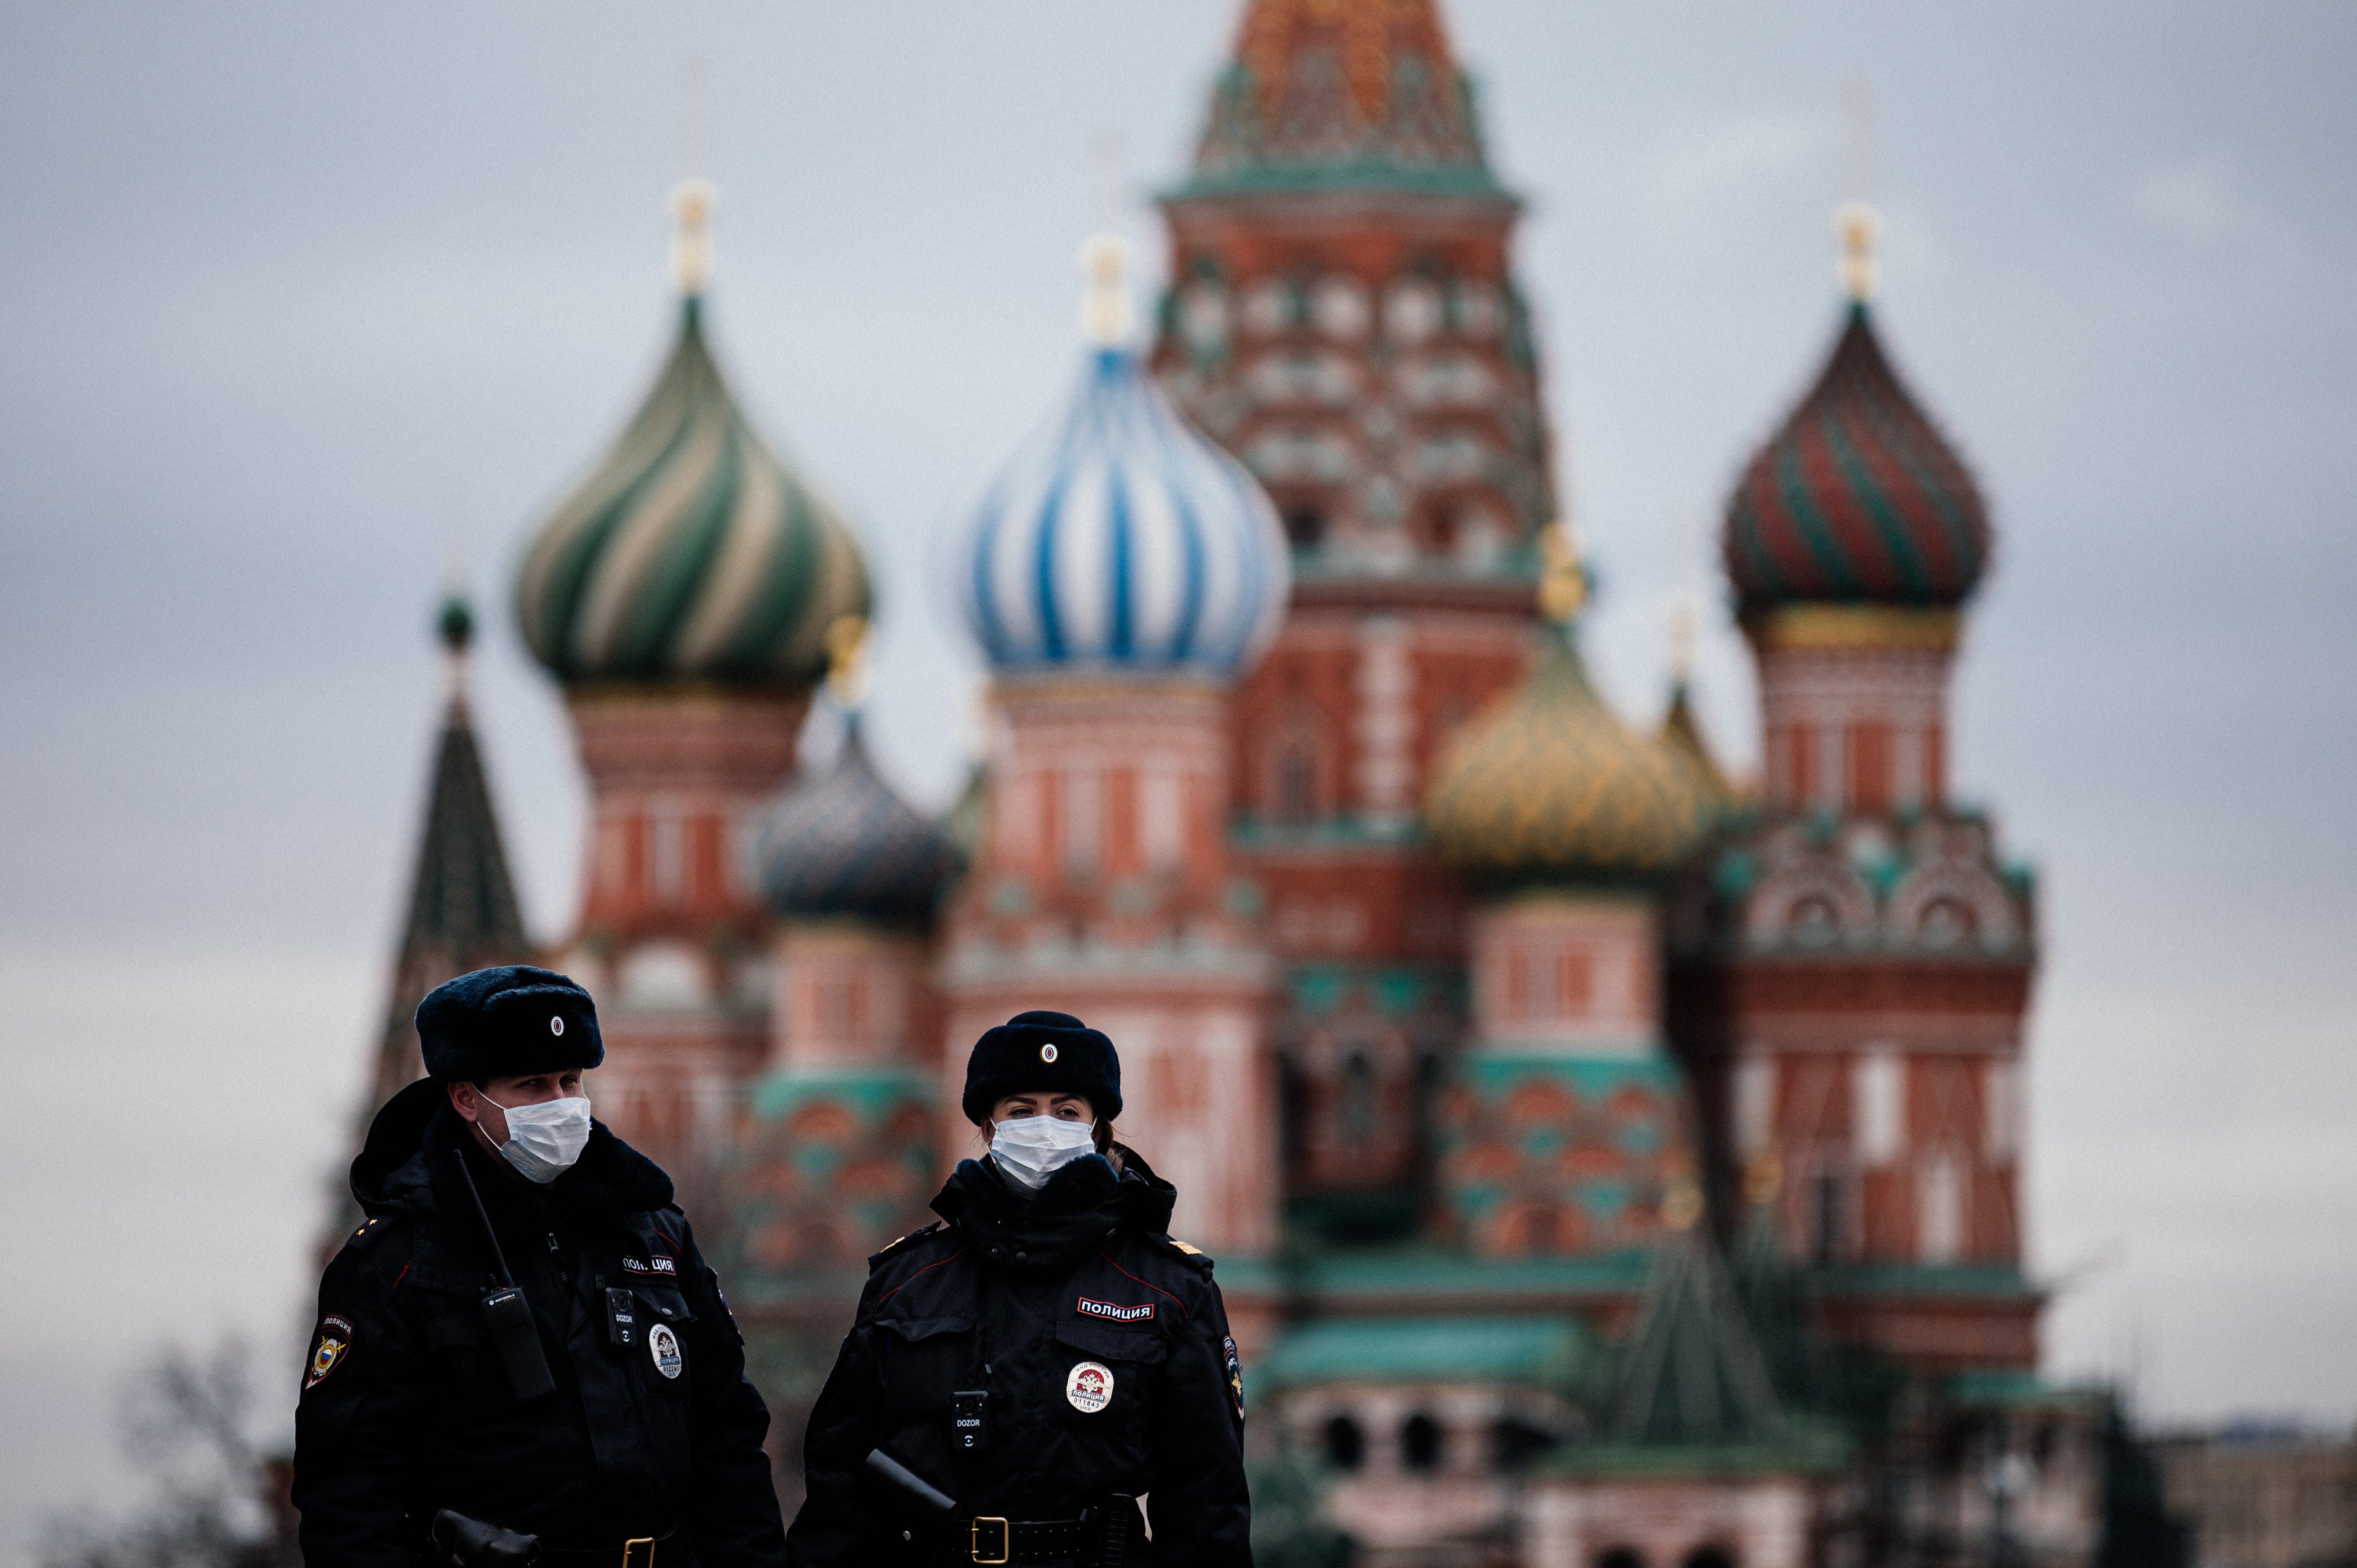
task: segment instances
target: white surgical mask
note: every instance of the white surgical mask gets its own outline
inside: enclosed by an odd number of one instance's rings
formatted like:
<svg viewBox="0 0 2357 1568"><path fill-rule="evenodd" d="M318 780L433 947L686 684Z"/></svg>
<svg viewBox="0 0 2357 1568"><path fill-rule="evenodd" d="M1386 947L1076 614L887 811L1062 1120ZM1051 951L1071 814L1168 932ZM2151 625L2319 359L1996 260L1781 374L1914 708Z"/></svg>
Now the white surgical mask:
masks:
<svg viewBox="0 0 2357 1568"><path fill-rule="evenodd" d="M1039 1192L1053 1173L1073 1160L1095 1152L1092 1122L1035 1115L996 1122L991 1144L992 1156L1002 1175L1029 1193Z"/></svg>
<svg viewBox="0 0 2357 1568"><path fill-rule="evenodd" d="M590 1101L583 1096L512 1107L499 1105L506 1118L510 1136L500 1151L511 1166L533 1182L544 1185L554 1181L578 1160L591 1132ZM487 1103L500 1104L485 1096Z"/></svg>

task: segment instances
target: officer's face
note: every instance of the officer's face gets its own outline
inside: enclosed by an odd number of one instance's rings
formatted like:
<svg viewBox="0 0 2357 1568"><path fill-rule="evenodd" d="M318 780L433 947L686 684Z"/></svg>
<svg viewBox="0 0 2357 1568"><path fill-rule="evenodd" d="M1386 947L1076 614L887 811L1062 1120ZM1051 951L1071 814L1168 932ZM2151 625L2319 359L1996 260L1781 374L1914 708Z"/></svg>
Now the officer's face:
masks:
<svg viewBox="0 0 2357 1568"><path fill-rule="evenodd" d="M451 1085L453 1105L463 1118L479 1126L494 1146L506 1143L510 1133L501 1107L516 1107L583 1095L583 1070L572 1068L564 1071L490 1079L479 1093L471 1083L461 1082Z"/></svg>
<svg viewBox="0 0 2357 1568"><path fill-rule="evenodd" d="M998 1122L1045 1114L1060 1120L1091 1123L1094 1121L1093 1109L1086 1097L1066 1093L1033 1092L1005 1096L996 1102L990 1113L992 1128Z"/></svg>

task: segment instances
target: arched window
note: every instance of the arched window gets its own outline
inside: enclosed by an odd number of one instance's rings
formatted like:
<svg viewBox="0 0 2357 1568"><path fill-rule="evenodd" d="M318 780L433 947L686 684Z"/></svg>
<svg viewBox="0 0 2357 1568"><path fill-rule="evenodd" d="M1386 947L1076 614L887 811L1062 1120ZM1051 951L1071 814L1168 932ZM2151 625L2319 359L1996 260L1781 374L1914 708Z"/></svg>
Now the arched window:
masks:
<svg viewBox="0 0 2357 1568"><path fill-rule="evenodd" d="M1309 551L1317 549L1322 542L1326 526L1323 513L1313 508L1296 508L1287 510L1283 517L1283 523L1289 544L1297 551Z"/></svg>
<svg viewBox="0 0 2357 1568"><path fill-rule="evenodd" d="M1808 1191L1809 1254L1813 1262L1823 1265L1838 1262L1846 1250L1848 1210L1846 1182L1841 1172L1819 1171L1811 1177Z"/></svg>
<svg viewBox="0 0 2357 1568"><path fill-rule="evenodd" d="M1931 901L1924 909L1919 923L1919 938L1925 946L1936 949L1952 948L1974 935L1976 924L1975 913L1968 906L1954 898L1940 897Z"/></svg>
<svg viewBox="0 0 2357 1568"><path fill-rule="evenodd" d="M1364 1434L1358 1422L1347 1414L1337 1414L1327 1423L1324 1431L1324 1448L1327 1461L1337 1469L1347 1472L1357 1470L1363 1462L1365 1450Z"/></svg>
<svg viewBox="0 0 2357 1568"><path fill-rule="evenodd" d="M1493 1467L1501 1471L1514 1471L1554 1444L1551 1434L1536 1426L1511 1416L1502 1416L1494 1423L1490 1435Z"/></svg>
<svg viewBox="0 0 2357 1568"><path fill-rule="evenodd" d="M1437 1422L1427 1414L1418 1412L1409 1416L1403 1423L1400 1433L1401 1461L1405 1468L1414 1471L1430 1471L1438 1466L1441 1447L1441 1431Z"/></svg>
<svg viewBox="0 0 2357 1568"><path fill-rule="evenodd" d="M1361 1147L1373 1141L1377 1118L1377 1086L1374 1068L1365 1048L1352 1048L1344 1059L1340 1077L1337 1122L1340 1141L1350 1146Z"/></svg>
<svg viewBox="0 0 2357 1568"><path fill-rule="evenodd" d="M1310 1102L1308 1079L1291 1052L1279 1053L1280 1137L1283 1159L1289 1169L1297 1164L1307 1153Z"/></svg>
<svg viewBox="0 0 2357 1568"><path fill-rule="evenodd" d="M1317 814L1317 759L1312 743L1305 736L1295 736L1279 748L1275 768L1275 818L1286 825L1306 825L1314 821Z"/></svg>
<svg viewBox="0 0 2357 1568"><path fill-rule="evenodd" d="M1736 1558L1728 1549L1714 1544L1707 1544L1695 1549L1684 1557L1683 1568L1736 1568Z"/></svg>
<svg viewBox="0 0 2357 1568"><path fill-rule="evenodd" d="M1819 947L1832 944L1840 935L1838 917L1831 901L1822 897L1813 896L1801 900L1792 907L1790 918L1792 939L1803 946Z"/></svg>
<svg viewBox="0 0 2357 1568"><path fill-rule="evenodd" d="M1532 1208L1523 1221L1520 1251L1527 1255L1540 1256L1552 1255L1561 1249L1559 1214L1552 1206L1541 1205Z"/></svg>
<svg viewBox="0 0 2357 1568"><path fill-rule="evenodd" d="M1287 826L1306 826L1316 822L1327 809L1328 780L1326 726L1323 716L1308 701L1297 700L1270 724L1256 748L1257 809L1265 819Z"/></svg>

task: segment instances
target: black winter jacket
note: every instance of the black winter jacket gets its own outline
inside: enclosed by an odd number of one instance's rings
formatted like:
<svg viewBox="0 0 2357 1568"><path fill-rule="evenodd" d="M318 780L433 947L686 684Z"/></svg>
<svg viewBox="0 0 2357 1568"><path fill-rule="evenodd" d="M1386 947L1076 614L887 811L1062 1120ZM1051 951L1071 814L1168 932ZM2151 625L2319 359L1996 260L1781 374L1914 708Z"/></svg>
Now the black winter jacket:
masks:
<svg viewBox="0 0 2357 1568"><path fill-rule="evenodd" d="M802 1568L943 1561L938 1540L929 1551L917 1510L864 1468L868 1451L878 1447L957 1501L959 1515L1068 1520L1113 1494L1147 1497L1157 1568L1228 1568L1249 1564L1249 1505L1242 1460L1243 1396L1235 1353L1210 1260L1166 1235L1176 1191L1128 1152L1119 1178L1103 1157L1086 1156L1058 1172L1036 1200L1017 1197L987 1164L963 1162L931 1206L943 1219L876 1255L855 1323L812 1415L805 1450L808 1496L789 1533L789 1561ZM962 1390L987 1390L988 1445L980 1455L961 1455L952 1447L951 1395Z"/></svg>
<svg viewBox="0 0 2357 1568"><path fill-rule="evenodd" d="M743 1370L742 1340L661 1169L597 1123L577 1164L545 1187L528 1187L471 1139L439 1084L427 1079L403 1090L378 1115L352 1174L353 1189L369 1218L327 1268L297 1418L293 1491L307 1568L409 1568L428 1520L441 1508L539 1536L550 1546L617 1549L629 1537L680 1530L657 1557L714 1568L777 1564L783 1553L782 1525L763 1442L769 1413ZM481 1300L494 1280L491 1254L458 1166L466 1159L511 1270L529 1301L556 1391L519 1403L487 1338ZM609 1288L630 1292L631 1343L611 1343Z"/></svg>

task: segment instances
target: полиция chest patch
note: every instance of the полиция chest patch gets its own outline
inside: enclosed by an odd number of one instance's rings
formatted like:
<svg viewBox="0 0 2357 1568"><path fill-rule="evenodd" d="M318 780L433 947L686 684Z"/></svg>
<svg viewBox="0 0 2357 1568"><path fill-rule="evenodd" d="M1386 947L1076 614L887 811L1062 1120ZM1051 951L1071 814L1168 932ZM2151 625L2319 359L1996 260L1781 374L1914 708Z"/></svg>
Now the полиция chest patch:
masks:
<svg viewBox="0 0 2357 1568"><path fill-rule="evenodd" d="M1081 1296L1076 1303L1076 1310L1083 1315L1121 1322L1134 1322L1150 1320L1155 1316L1156 1307L1151 1304L1124 1305Z"/></svg>

